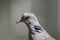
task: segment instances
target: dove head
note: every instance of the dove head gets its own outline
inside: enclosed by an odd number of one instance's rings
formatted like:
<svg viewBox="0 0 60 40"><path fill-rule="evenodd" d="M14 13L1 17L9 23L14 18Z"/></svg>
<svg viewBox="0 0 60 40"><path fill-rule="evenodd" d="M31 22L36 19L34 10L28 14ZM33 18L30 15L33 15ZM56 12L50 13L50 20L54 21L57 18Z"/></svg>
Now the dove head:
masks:
<svg viewBox="0 0 60 40"><path fill-rule="evenodd" d="M17 23L22 22L23 22L27 24L33 24L38 21L37 20L36 16L32 13L24 13L21 18Z"/></svg>

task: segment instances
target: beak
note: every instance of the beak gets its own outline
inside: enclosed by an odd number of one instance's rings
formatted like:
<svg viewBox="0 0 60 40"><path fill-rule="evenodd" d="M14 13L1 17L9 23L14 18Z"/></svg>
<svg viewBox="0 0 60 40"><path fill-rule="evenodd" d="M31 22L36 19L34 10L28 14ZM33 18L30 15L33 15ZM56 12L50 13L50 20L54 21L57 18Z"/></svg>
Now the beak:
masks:
<svg viewBox="0 0 60 40"><path fill-rule="evenodd" d="M17 24L24 21L24 16L22 16L22 18L18 21L15 23Z"/></svg>
<svg viewBox="0 0 60 40"><path fill-rule="evenodd" d="M21 22L23 21L21 20L20 20L15 23L17 24Z"/></svg>

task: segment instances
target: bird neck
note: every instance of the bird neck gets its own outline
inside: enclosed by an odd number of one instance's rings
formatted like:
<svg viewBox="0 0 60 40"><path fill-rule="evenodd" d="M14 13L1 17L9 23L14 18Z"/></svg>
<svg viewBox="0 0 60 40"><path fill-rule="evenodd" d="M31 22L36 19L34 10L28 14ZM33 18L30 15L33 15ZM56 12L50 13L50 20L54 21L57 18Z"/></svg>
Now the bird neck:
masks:
<svg viewBox="0 0 60 40"><path fill-rule="evenodd" d="M26 23L27 26L29 31L29 35L27 36L29 36L29 40L33 40L32 34L33 35L35 35L35 33L39 33L43 32L43 29L39 23L40 22L36 22L32 24L31 23L29 24Z"/></svg>
<svg viewBox="0 0 60 40"><path fill-rule="evenodd" d="M32 34L33 35L35 35L35 33L39 33L43 31L41 28L42 28L40 24L38 23L40 22L36 22L32 24L26 24L29 30L29 34L28 37L29 35L29 40L33 40Z"/></svg>
<svg viewBox="0 0 60 40"><path fill-rule="evenodd" d="M43 30L43 29L39 23L38 21L32 24L31 23L29 24L26 23L27 26L30 34L34 34L34 32Z"/></svg>

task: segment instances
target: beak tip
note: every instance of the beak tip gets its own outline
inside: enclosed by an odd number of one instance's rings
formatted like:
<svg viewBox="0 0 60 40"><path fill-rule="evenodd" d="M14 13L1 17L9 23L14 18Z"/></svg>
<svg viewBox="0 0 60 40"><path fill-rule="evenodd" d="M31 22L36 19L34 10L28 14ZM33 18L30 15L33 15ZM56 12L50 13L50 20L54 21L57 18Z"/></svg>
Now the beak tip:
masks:
<svg viewBox="0 0 60 40"><path fill-rule="evenodd" d="M16 24L20 23L22 21L17 21Z"/></svg>
<svg viewBox="0 0 60 40"><path fill-rule="evenodd" d="M17 25L19 22L16 22Z"/></svg>
<svg viewBox="0 0 60 40"><path fill-rule="evenodd" d="M16 22L17 25L19 22Z"/></svg>

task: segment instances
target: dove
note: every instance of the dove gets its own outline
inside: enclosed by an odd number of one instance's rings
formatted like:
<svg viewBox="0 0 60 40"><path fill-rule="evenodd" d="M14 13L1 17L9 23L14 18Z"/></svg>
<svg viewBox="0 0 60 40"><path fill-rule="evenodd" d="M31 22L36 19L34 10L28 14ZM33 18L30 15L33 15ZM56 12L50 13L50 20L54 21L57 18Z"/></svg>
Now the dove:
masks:
<svg viewBox="0 0 60 40"><path fill-rule="evenodd" d="M28 35L28 39L31 40L57 40L53 38L47 33L47 32L40 24L38 21L38 20L35 14L28 12L24 13L23 13L20 20L16 22L17 24L21 22L25 23L27 27L29 32Z"/></svg>

